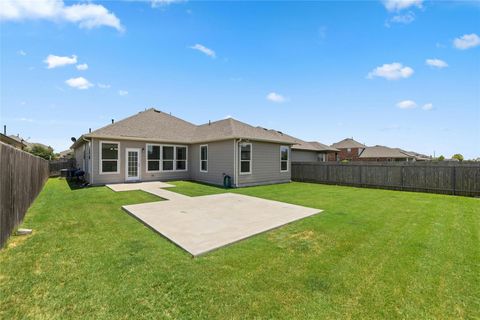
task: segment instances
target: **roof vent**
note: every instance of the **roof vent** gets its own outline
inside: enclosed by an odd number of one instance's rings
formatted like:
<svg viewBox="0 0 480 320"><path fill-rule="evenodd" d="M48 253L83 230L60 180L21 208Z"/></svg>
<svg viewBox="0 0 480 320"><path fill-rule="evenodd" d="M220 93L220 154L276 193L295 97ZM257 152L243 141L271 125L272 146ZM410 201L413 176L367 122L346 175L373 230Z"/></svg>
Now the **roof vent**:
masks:
<svg viewBox="0 0 480 320"><path fill-rule="evenodd" d="M158 113L162 113L162 111L155 109L153 109L153 111Z"/></svg>
<svg viewBox="0 0 480 320"><path fill-rule="evenodd" d="M114 123L114 119L111 119L111 123L113 124Z"/></svg>
<svg viewBox="0 0 480 320"><path fill-rule="evenodd" d="M211 120L209 120L209 125L211 125Z"/></svg>

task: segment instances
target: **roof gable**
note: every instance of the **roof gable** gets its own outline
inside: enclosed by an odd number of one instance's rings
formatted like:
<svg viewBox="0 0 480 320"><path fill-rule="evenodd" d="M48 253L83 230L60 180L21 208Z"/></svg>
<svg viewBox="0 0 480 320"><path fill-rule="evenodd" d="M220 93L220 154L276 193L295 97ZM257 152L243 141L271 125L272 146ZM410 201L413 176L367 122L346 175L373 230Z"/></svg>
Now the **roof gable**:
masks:
<svg viewBox="0 0 480 320"><path fill-rule="evenodd" d="M339 149L352 148L363 148L367 147L363 144L357 141L352 138L346 138L336 143L332 144L332 147Z"/></svg>

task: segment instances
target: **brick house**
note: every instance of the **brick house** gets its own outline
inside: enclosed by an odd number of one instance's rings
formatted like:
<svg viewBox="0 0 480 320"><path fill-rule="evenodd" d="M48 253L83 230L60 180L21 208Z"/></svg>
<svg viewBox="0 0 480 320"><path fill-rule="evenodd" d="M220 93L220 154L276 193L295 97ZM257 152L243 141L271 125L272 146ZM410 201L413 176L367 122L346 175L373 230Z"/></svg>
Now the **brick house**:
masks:
<svg viewBox="0 0 480 320"><path fill-rule="evenodd" d="M361 143L356 141L352 138L347 138L336 143L332 144L332 147L339 150L337 153L337 159L334 160L335 154L329 156L329 161L343 161L341 160L355 161L359 160L360 155L366 147L365 145Z"/></svg>

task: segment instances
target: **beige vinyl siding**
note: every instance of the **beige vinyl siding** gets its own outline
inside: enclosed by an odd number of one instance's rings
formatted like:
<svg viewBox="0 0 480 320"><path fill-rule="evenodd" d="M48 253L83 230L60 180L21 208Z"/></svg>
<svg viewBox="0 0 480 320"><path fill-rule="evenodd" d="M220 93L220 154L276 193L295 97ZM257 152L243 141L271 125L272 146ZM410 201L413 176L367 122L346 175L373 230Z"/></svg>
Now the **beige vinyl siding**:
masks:
<svg viewBox="0 0 480 320"><path fill-rule="evenodd" d="M317 157L318 152L316 151L301 150L297 150L293 149L295 150L291 150L292 159L290 160L293 162L317 162L318 160L318 155Z"/></svg>
<svg viewBox="0 0 480 320"><path fill-rule="evenodd" d="M99 174L100 162L99 156L100 158L99 142L105 140L93 139L93 164L94 184L122 183L125 182L125 170L126 160L125 158L126 148L139 148L140 150L139 158L140 164L140 181L150 181L183 180L189 180L189 171L153 172L146 172L146 144L149 143L159 144L152 142L120 140L106 140L108 141L120 143L119 158L119 173L107 173ZM187 157L188 161L187 166L190 167L190 148L187 144L188 149L188 153Z"/></svg>
<svg viewBox="0 0 480 320"><path fill-rule="evenodd" d="M232 179L232 184L234 177L234 140L227 140L221 141L190 145L190 156L192 161L189 166L191 179L197 181L219 185L223 185L224 174L229 175ZM200 145L208 145L208 172L200 172Z"/></svg>
<svg viewBox="0 0 480 320"><path fill-rule="evenodd" d="M251 141L248 143L252 143L252 153L251 174L238 174L238 187L244 186L275 183L290 182L291 178L291 160L289 158L288 171L286 172L281 172L280 167L280 144L252 141ZM238 164L237 169L240 165L240 160L238 158ZM291 149L290 151L290 157L291 159Z"/></svg>

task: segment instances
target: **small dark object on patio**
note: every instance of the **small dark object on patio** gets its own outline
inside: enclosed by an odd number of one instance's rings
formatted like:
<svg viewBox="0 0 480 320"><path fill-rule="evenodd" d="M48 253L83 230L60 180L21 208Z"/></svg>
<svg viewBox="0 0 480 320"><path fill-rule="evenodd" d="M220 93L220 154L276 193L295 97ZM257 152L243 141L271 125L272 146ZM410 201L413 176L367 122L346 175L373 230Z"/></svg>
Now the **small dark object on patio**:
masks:
<svg viewBox="0 0 480 320"><path fill-rule="evenodd" d="M85 171L81 170L82 169L77 169L73 174L74 177L76 177L77 182L84 181Z"/></svg>

